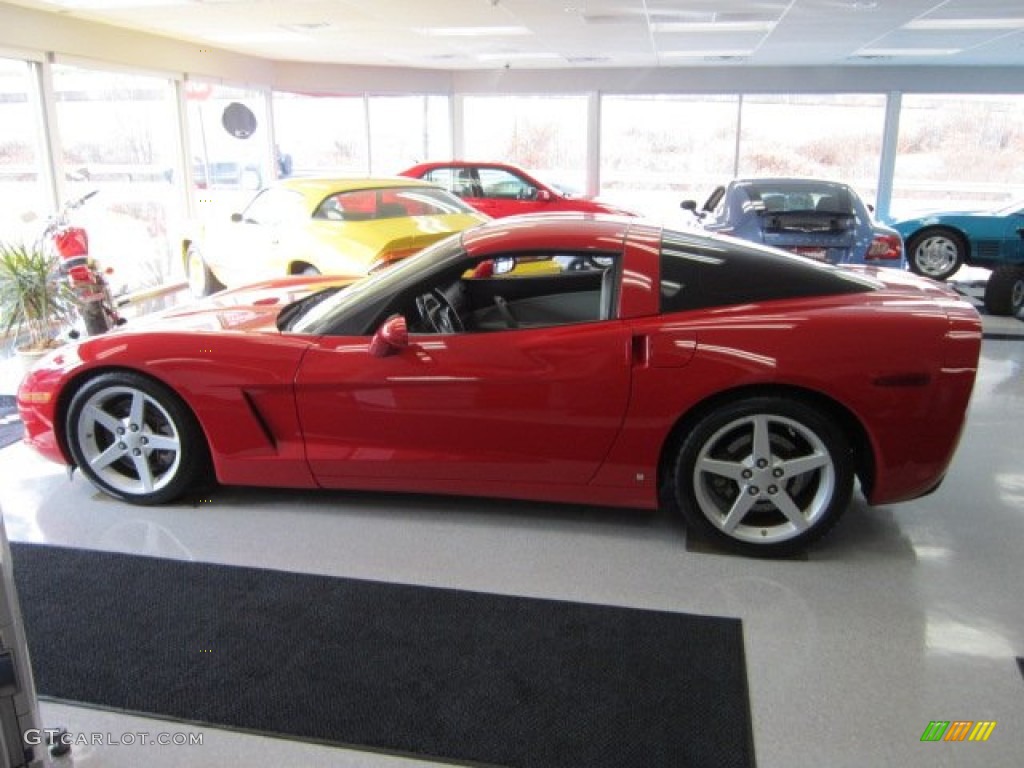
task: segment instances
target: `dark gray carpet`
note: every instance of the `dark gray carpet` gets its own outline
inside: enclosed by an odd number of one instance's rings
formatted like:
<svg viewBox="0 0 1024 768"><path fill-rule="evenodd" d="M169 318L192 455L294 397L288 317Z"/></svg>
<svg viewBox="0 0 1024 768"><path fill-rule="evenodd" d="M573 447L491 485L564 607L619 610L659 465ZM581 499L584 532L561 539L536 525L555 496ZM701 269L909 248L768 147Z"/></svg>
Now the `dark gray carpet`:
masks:
<svg viewBox="0 0 1024 768"><path fill-rule="evenodd" d="M17 413L15 397L10 395L0 395L0 449L21 440L23 433L23 426Z"/></svg>
<svg viewBox="0 0 1024 768"><path fill-rule="evenodd" d="M38 689L41 695L128 711L465 764L538 768L746 767L754 765L742 632L739 620L437 589L14 543L13 561Z"/></svg>

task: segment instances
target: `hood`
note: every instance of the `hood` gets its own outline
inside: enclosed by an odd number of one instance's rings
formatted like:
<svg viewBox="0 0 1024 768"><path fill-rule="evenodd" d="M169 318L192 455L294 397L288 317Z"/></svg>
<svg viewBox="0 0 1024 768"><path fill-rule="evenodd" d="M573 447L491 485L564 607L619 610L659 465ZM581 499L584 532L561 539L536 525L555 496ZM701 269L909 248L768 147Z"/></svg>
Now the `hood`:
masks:
<svg viewBox="0 0 1024 768"><path fill-rule="evenodd" d="M892 223L892 226L901 229L910 226L915 229L921 226L925 226L935 224L941 224L944 219L951 217L986 217L994 215L991 210L980 210L944 211L924 214L913 218L899 220Z"/></svg>
<svg viewBox="0 0 1024 768"><path fill-rule="evenodd" d="M212 296L129 322L124 328L128 332L139 330L150 331L237 331L277 333L276 320L282 309L289 304L323 289L346 286L356 281L356 276L301 276L275 279L217 293Z"/></svg>

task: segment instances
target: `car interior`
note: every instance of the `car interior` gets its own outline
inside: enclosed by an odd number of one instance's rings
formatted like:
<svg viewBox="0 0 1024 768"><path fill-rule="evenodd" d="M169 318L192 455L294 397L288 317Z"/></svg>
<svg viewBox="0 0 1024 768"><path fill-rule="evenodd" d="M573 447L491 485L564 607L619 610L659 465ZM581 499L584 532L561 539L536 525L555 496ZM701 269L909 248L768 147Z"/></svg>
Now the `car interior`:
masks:
<svg viewBox="0 0 1024 768"><path fill-rule="evenodd" d="M413 295L405 297L401 310L409 322L409 332L423 334L477 332L540 328L612 319L616 313L617 281L617 258L613 255L573 254L521 254L485 260L471 270L440 275L428 285L418 285Z"/></svg>

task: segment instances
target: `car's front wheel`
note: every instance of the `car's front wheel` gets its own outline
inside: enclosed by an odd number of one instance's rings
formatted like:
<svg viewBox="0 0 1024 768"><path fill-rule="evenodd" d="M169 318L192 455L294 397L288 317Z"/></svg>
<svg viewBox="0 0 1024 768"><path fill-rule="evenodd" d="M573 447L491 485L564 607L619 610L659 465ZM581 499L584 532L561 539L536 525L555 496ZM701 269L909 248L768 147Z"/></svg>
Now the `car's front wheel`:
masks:
<svg viewBox="0 0 1024 768"><path fill-rule="evenodd" d="M966 244L960 235L947 229L927 229L916 234L908 241L909 267L915 273L939 281L944 281L956 273L965 262L967 254Z"/></svg>
<svg viewBox="0 0 1024 768"><path fill-rule="evenodd" d="M206 264L198 245L192 243L187 247L185 263L187 280L191 293L198 298L204 297L224 288Z"/></svg>
<svg viewBox="0 0 1024 768"><path fill-rule="evenodd" d="M203 434L192 413L176 394L162 384L135 373L107 373L88 381L73 397L66 418L66 435L69 449L75 463L92 483L111 496L139 504L159 504L174 500L208 477L208 452Z"/></svg>
<svg viewBox="0 0 1024 768"><path fill-rule="evenodd" d="M854 483L853 463L848 440L832 419L816 408L798 401L774 397L757 397L726 403L703 417L688 433L678 453L674 471L674 497L689 526L703 536L744 554L771 556L788 555L801 550L831 530L849 503Z"/></svg>
<svg viewBox="0 0 1024 768"><path fill-rule="evenodd" d="M1024 307L1024 265L1002 265L994 270L987 281L984 294L984 305L987 311L993 315L1014 316L1020 313Z"/></svg>

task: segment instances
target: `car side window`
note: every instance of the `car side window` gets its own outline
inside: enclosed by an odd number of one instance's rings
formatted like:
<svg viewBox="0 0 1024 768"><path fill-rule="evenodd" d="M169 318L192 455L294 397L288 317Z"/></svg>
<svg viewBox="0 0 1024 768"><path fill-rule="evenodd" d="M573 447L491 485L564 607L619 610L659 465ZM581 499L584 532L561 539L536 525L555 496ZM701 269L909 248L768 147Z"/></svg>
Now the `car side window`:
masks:
<svg viewBox="0 0 1024 768"><path fill-rule="evenodd" d="M242 218L247 222L268 225L277 225L298 220L305 217L305 211L301 195L286 189L266 189L257 195L246 208Z"/></svg>
<svg viewBox="0 0 1024 768"><path fill-rule="evenodd" d="M720 243L710 243L683 233L666 230L663 237L660 259L660 312L667 313L785 299L846 294L874 290L875 285L851 272L768 249L731 242L725 247Z"/></svg>
<svg viewBox="0 0 1024 768"><path fill-rule="evenodd" d="M480 168L478 172L481 189L481 197L510 200L531 200L536 198L538 192L537 188L518 175L499 168Z"/></svg>
<svg viewBox="0 0 1024 768"><path fill-rule="evenodd" d="M558 253L510 254L480 261L457 275L449 275L427 285L418 286L415 295L407 298L403 311L411 334L472 333L545 328L614 319L617 315L619 256L613 253Z"/></svg>
<svg viewBox="0 0 1024 768"><path fill-rule="evenodd" d="M455 191L454 179L455 175L454 169L445 167L446 168L435 168L427 171L422 178L429 182L434 183L450 191Z"/></svg>

